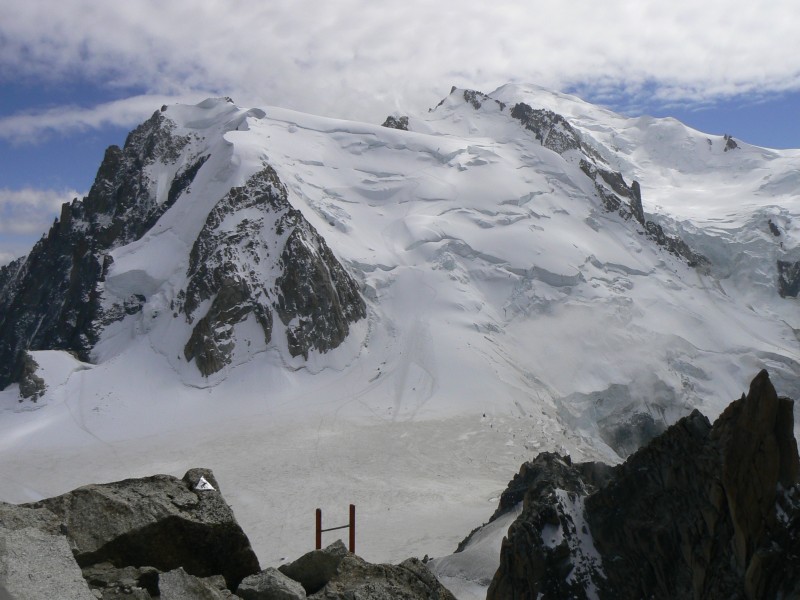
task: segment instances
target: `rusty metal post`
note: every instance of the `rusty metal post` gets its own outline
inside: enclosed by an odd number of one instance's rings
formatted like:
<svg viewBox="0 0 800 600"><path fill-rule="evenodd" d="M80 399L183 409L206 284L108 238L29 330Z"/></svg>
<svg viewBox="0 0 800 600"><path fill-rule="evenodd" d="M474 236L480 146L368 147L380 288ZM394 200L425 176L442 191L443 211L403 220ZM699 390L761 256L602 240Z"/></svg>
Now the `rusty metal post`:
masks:
<svg viewBox="0 0 800 600"><path fill-rule="evenodd" d="M316 549L319 550L322 548L322 513L321 509L317 508L316 511Z"/></svg>
<svg viewBox="0 0 800 600"><path fill-rule="evenodd" d="M349 550L351 553L355 553L355 505L350 503L349 534Z"/></svg>

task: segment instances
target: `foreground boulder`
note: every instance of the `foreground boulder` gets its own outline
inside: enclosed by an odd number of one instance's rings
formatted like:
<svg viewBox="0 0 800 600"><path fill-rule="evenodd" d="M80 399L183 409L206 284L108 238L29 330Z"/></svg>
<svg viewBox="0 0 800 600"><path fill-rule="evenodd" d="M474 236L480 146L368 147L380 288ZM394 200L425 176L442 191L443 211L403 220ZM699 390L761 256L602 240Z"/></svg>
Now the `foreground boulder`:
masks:
<svg viewBox="0 0 800 600"><path fill-rule="evenodd" d="M409 559L398 565L372 564L349 552L340 540L322 550L315 550L302 556L292 563L280 567L280 572L301 584L309 599L324 600L455 600L454 596L441 584L424 564L417 559ZM241 587L236 593L244 598L292 600L307 597L303 595L245 596Z"/></svg>
<svg viewBox="0 0 800 600"><path fill-rule="evenodd" d="M522 513L511 527L501 549L501 563L489 589L487 599L562 598L638 599L643 598L800 598L800 461L793 433L792 400L778 397L765 370L752 381L748 395L732 403L712 426L697 410L678 422L615 469L592 463L572 464L569 458L545 453L525 465L507 493L506 507L520 498L520 488L525 487Z"/></svg>
<svg viewBox="0 0 800 600"><path fill-rule="evenodd" d="M231 596L222 590L215 596L214 589L235 589L243 578L259 571L259 564L247 538L221 494L212 472L204 469L192 469L181 479L164 475L82 487L63 495L27 505L0 505L0 529L15 532L15 536L2 536L13 541L22 535L33 545L41 535L47 535L54 552L62 547L67 550L49 559L52 567L45 570L61 581L72 580L77 569L82 569L89 597L97 598L88 589L96 590L102 598L170 596L192 598L192 589L208 588L208 598ZM23 585L20 591L14 593L17 599L46 597ZM14 568L14 563L2 555L1 569L8 571ZM215 578L219 582L196 582L198 578Z"/></svg>
<svg viewBox="0 0 800 600"><path fill-rule="evenodd" d="M411 558L398 565L371 564L354 555L348 555L342 560L336 574L323 589L308 597L313 600L350 600L356 598L360 600L455 600L454 596L443 586L419 559Z"/></svg>

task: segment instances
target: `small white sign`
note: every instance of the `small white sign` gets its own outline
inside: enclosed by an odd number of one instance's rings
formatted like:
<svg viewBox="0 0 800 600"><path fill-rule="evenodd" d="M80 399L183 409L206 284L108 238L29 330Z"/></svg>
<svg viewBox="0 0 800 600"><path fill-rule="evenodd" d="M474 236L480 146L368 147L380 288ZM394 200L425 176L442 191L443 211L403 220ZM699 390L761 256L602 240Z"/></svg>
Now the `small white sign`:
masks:
<svg viewBox="0 0 800 600"><path fill-rule="evenodd" d="M197 490L216 490L205 478L201 476L194 489Z"/></svg>

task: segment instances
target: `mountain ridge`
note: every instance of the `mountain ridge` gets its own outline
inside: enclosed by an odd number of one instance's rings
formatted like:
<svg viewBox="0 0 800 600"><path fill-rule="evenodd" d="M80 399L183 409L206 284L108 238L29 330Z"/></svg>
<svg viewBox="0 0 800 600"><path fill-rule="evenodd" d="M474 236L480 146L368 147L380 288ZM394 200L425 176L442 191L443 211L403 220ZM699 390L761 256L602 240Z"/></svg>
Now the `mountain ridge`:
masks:
<svg viewBox="0 0 800 600"><path fill-rule="evenodd" d="M376 532L364 542L378 552L408 553L422 534L405 523L414 518L438 532L429 553L439 555L484 518L485 504L531 451L560 451L580 460L620 461L645 441L696 408L713 417L746 383L746 375L766 366L783 394L799 395L796 298L779 296L778 259L794 265L800 233L792 175L799 157L740 144L731 151L722 135L705 137L674 122L631 120L526 86L509 86L485 96L456 89L432 112L408 115L405 130L317 117L275 107L243 109L224 99L164 107L155 118L176 123L169 136L187 140L177 161L153 161L141 171L152 210L164 213L138 238L86 258L103 280L90 290L107 319L77 358L62 350L29 349L46 389L35 402L21 401L16 383L0 392L0 475L10 482L3 499L29 501L101 477L174 468L171 457L191 451L218 461L241 512L264 556L273 558L265 530L284 525L258 522L258 504L272 502L285 525L279 547L294 548L291 532L302 526L319 495L393 506L380 528L402 542L388 551ZM209 225L192 269L192 250L220 201L266 168L272 168L290 207L306 221L298 248L313 250L302 270L337 271L324 256L322 241L348 277L331 277L321 328L342 342L324 351L326 334L310 344L302 321L314 319L285 294L273 294L282 267L274 214L258 201ZM600 158L574 147L556 153L509 113L518 104L559 115ZM700 269L651 239L639 216L710 261ZM455 461L459 454L480 465L474 488L465 494L457 478L469 475ZM250 298L258 296L273 316L269 342ZM24 261L0 271L0 282L19 277ZM581 161L600 165L607 175L581 169ZM195 290L190 323L185 310L190 286ZM386 491L393 477L405 480L402 491ZM628 214L606 210L603 193ZM295 495L297 473L304 473L304 496ZM50 278L69 281L70 263ZM114 227L112 219L95 226L104 235ZM224 287L228 295L207 315ZM461 512L442 517L457 500ZM1 283L0 304L11 288ZM231 439L250 448L246 457Z"/></svg>

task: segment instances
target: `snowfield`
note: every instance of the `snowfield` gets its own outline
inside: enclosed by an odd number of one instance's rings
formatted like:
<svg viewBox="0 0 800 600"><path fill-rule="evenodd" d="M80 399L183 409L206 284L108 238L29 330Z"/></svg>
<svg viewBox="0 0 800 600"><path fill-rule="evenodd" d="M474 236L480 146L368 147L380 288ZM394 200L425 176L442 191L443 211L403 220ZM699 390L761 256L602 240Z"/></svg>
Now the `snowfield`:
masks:
<svg viewBox="0 0 800 600"><path fill-rule="evenodd" d="M180 160L210 154L191 186L142 239L117 249L103 291L109 304L139 293L147 300L142 311L106 328L89 366L59 351L33 352L49 389L38 403L20 402L16 384L0 393L0 499L17 503L55 495L80 485L164 472L179 475L195 465L212 468L264 567L295 557L313 547L314 508L321 507L325 523L345 524L348 503L357 504L357 552L370 561L398 561L410 556L443 557L492 514L500 493L522 462L547 449L568 453L576 460L621 461L600 427L643 413L665 426L697 407L712 419L744 391L754 374L767 367L779 393L800 398L797 299L778 296L776 260L800 261L800 151L769 150L697 132L671 119L628 119L570 97L531 86L506 86L489 95L507 106L487 101L477 109L457 89L432 111L409 119L409 131L317 117L279 108L241 109L221 99L168 108L165 113L191 141ZM280 333L266 346L253 319L237 325L237 353L231 365L206 379L182 354L192 326L171 309L178 292L185 288L191 247L216 202L266 164L271 165L288 189L290 202L310 221L361 286L369 311L341 347L327 353L292 358ZM645 214L710 260L709 268L693 268L648 238L640 224L606 211L574 154L550 151L508 114L516 101L561 113L611 168L640 183ZM461 558L436 561L441 576L464 598L481 597L499 559L499 540L510 522L506 518ZM163 196L178 167L156 163L149 174Z"/></svg>

